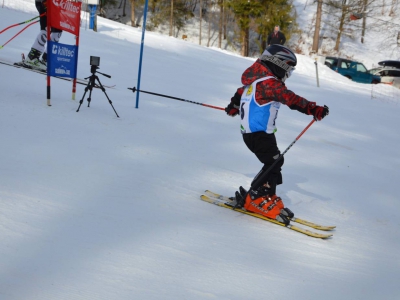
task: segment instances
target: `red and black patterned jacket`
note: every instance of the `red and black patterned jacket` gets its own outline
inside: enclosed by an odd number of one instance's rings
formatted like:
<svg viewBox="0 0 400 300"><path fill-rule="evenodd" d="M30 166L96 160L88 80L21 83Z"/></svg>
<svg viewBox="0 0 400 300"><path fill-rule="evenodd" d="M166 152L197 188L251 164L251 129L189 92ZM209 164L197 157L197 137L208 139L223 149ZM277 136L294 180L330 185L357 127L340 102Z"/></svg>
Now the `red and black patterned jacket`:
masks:
<svg viewBox="0 0 400 300"><path fill-rule="evenodd" d="M257 83L255 98L256 102L261 105L268 103L272 101L276 101L288 106L291 110L296 110L308 115L312 114L310 110L316 106L316 102L311 102L287 89L284 83L280 79L272 78ZM259 78L270 76L274 76L272 72L258 59L253 65L246 69L241 78L242 84L246 86L249 85ZM235 105L240 106L241 95L242 95L245 88L245 86L238 88L235 94L231 99L231 100Z"/></svg>

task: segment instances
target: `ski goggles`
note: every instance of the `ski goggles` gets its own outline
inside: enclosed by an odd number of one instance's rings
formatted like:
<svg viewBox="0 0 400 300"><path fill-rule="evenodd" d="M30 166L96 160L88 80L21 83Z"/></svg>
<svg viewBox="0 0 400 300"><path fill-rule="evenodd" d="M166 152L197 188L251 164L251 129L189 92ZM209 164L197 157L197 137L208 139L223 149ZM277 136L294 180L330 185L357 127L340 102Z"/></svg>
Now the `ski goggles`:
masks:
<svg viewBox="0 0 400 300"><path fill-rule="evenodd" d="M268 55L262 55L260 60L269 61L280 67L285 70L288 74L288 77L292 74L293 70L295 70L295 67L291 65L290 66L291 62L289 62L287 63L279 59L274 56ZM290 75L289 74L290 72Z"/></svg>

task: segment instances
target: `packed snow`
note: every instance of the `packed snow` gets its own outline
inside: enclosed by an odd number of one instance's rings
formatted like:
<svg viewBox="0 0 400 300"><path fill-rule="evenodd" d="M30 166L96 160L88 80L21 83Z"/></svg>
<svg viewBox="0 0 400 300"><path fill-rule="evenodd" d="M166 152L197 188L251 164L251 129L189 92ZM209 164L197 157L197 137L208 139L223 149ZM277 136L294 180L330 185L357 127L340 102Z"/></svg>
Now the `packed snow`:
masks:
<svg viewBox="0 0 400 300"><path fill-rule="evenodd" d="M89 56L101 56L100 71L113 77L98 76L103 85L116 86L105 90L120 117L116 116L104 93L94 88L89 108L83 84L77 87L76 100L72 100L72 83L51 78L51 107L46 105L46 76L0 64L1 81L0 226L0 300L79 299L288 299L332 300L375 299L397 300L400 296L400 205L398 188L400 163L399 153L400 99L399 90L387 85L369 85L352 82L318 63L319 87L313 58L298 55L299 64L286 85L299 95L330 108L330 114L323 121L314 123L286 154L283 168L284 184L278 187L278 194L297 216L318 223L338 226L329 240L319 240L261 220L203 202L198 198L206 188L230 196L242 185L247 188L262 166L241 140L238 117L230 118L221 110L142 93L136 109L136 94L127 89L137 85L142 30L99 18L97 32L81 27L78 78L90 77ZM141 85L142 90L225 108L239 85L241 74L255 60L146 31L143 59ZM279 148L284 151L313 118L282 106L277 120ZM38 24L28 28L0 50L0 61L19 61L21 52L27 54L38 31ZM0 8L0 29L37 16L32 1L14 0L14 5ZM1 46L21 29L24 25L6 31L0 35ZM74 37L64 32L60 42L74 45ZM76 111L82 99L80 111Z"/></svg>

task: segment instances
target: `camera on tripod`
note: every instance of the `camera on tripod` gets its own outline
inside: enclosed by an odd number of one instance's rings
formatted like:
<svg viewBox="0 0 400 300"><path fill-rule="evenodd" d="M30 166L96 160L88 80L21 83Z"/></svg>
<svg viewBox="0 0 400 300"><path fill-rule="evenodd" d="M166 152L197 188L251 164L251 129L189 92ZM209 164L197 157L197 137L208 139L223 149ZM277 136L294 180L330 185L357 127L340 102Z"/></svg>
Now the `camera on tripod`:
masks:
<svg viewBox="0 0 400 300"><path fill-rule="evenodd" d="M91 97L92 91L94 87L99 88L101 89L106 96L116 115L119 117L113 105L106 92L104 87L101 83L96 73L98 73L106 77L111 78L111 76L107 74L102 73L98 71L100 63L100 57L94 56L90 56L90 60L91 70L92 75L84 79L89 80L82 98L79 103L80 103L78 108L77 111L78 112L84 100L84 98L88 90L90 90L88 100L87 98L88 103L88 107L90 107Z"/></svg>
<svg viewBox="0 0 400 300"><path fill-rule="evenodd" d="M99 68L100 64L100 57L94 56L90 56L90 60L91 70L92 73L97 72L95 71Z"/></svg>
<svg viewBox="0 0 400 300"><path fill-rule="evenodd" d="M99 67L100 65L100 57L94 56L90 56L90 64L91 66L95 66Z"/></svg>

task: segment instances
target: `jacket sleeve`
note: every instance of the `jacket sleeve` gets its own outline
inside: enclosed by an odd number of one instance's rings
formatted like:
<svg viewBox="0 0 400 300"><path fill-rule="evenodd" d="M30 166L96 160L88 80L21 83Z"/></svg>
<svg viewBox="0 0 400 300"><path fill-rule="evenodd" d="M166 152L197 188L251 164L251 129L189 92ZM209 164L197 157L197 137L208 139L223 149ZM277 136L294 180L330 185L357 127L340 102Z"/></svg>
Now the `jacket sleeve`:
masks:
<svg viewBox="0 0 400 300"><path fill-rule="evenodd" d="M281 35L281 45L284 45L286 41L286 38L284 34L282 33L281 32L282 37Z"/></svg>
<svg viewBox="0 0 400 300"><path fill-rule="evenodd" d="M308 115L312 115L312 109L315 108L316 104L315 102L311 102L300 96L291 91L286 89L286 90L282 95L283 100L282 103L286 105L292 110L296 110L304 114Z"/></svg>
<svg viewBox="0 0 400 300"><path fill-rule="evenodd" d="M243 93L244 89L244 87L240 87L242 88L238 88L234 95L231 99L231 101L234 105L239 106L240 106L241 97Z"/></svg>
<svg viewBox="0 0 400 300"><path fill-rule="evenodd" d="M311 102L304 98L287 89L284 83L283 84L280 80L273 79L262 82L260 88L257 84L257 92L256 96L257 102L261 105L273 101L279 102L287 106L292 110L296 110L307 115L312 115L312 111L316 104L315 102Z"/></svg>

